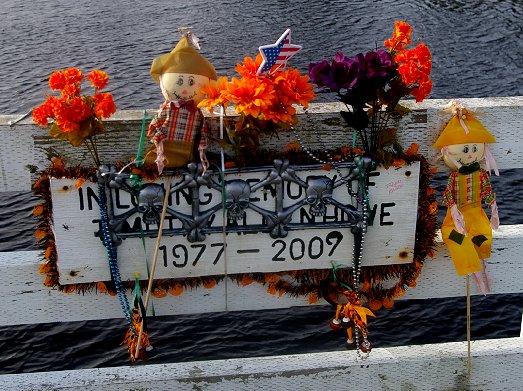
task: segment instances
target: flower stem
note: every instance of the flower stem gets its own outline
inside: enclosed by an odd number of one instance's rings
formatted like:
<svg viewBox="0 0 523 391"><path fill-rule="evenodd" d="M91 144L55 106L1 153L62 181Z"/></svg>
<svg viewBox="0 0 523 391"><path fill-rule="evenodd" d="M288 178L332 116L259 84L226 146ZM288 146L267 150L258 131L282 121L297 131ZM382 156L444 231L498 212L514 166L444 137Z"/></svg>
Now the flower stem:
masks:
<svg viewBox="0 0 523 391"><path fill-rule="evenodd" d="M98 167L102 164L101 163L99 159L97 149L92 137L88 137L87 140L89 141L85 144L95 163L96 167Z"/></svg>

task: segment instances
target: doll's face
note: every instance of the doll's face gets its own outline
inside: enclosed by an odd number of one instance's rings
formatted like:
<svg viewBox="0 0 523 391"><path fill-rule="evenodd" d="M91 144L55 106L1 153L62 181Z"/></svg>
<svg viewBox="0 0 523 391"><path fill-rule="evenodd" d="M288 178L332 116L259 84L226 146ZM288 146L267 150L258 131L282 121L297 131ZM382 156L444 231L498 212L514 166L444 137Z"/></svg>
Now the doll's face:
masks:
<svg viewBox="0 0 523 391"><path fill-rule="evenodd" d="M209 78L205 76L201 75L181 73L164 73L160 80L160 84L164 98L167 100L194 100L197 104L203 99L204 95L201 91L202 86L209 82Z"/></svg>
<svg viewBox="0 0 523 391"><path fill-rule="evenodd" d="M444 160L447 165L451 168L455 170L457 169L456 164L455 166L454 161L459 163L462 165L469 165L473 163L481 161L485 155L485 144L481 143L469 143L465 144L460 144L448 145L447 150L448 154L444 156Z"/></svg>

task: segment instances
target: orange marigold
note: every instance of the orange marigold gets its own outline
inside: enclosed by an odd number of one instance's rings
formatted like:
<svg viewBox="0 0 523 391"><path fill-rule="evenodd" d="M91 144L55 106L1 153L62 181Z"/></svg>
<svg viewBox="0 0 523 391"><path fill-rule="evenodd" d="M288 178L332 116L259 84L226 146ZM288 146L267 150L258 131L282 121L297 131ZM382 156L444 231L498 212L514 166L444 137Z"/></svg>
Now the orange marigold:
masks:
<svg viewBox="0 0 523 391"><path fill-rule="evenodd" d="M106 87L108 83L109 79L109 77L107 73L101 70L100 70L94 69L96 70L91 71L87 76L91 83L95 88L95 89L100 90Z"/></svg>

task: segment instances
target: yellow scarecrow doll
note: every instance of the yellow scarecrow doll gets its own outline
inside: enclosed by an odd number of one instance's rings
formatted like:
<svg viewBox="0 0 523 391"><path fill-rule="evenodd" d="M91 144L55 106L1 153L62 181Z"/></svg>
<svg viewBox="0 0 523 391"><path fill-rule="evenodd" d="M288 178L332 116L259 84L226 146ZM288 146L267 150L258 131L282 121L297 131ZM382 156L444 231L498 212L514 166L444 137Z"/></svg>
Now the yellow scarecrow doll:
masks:
<svg viewBox="0 0 523 391"><path fill-rule="evenodd" d="M456 271L460 276L473 274L479 289L485 294L490 291L490 281L486 268L486 259L491 256L492 230L499 228L499 221L495 194L492 190L488 172L479 165L485 159L487 170L493 169L499 175L493 158L488 148L488 144L495 143L495 138L474 116L471 112L454 102L450 102L454 114L433 146L441 150L445 163L454 171L450 174L446 188L443 194L443 203L448 209L441 230L443 239L453 260ZM490 222L482 206L482 201L491 208L491 218ZM482 273L485 277L484 284Z"/></svg>
<svg viewBox="0 0 523 391"><path fill-rule="evenodd" d="M201 162L205 170L209 164L206 158L205 153L208 143L209 132L202 113L196 105L202 100L204 95L200 91L202 86L211 80L216 80L216 73L214 67L198 52L199 46L196 38L191 32L183 33L182 39L170 53L163 54L153 60L150 71L151 76L159 84L165 100L151 122L147 134L154 146L147 154L145 158L146 165L156 162L160 174L164 167L173 168L184 166L194 158L196 146L199 152Z"/></svg>

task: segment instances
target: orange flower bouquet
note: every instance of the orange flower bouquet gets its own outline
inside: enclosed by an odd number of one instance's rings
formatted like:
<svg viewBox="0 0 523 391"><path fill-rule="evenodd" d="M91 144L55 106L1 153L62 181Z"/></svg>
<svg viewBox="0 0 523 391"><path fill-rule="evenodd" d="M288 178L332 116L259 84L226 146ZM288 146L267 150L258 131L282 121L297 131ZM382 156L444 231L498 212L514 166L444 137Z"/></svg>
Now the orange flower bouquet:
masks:
<svg viewBox="0 0 523 391"><path fill-rule="evenodd" d="M225 110L229 105L233 105L236 113L240 116L228 130L230 141L238 148L256 149L259 145L259 134L277 135L279 129L286 129L297 123L297 118L295 105L300 105L307 109L310 100L314 97L313 86L309 81L308 76L302 76L298 70L291 67L281 70L274 66L270 72L262 74L256 74L262 62L262 57L258 54L255 60L247 56L242 63L236 65L236 71L241 77L234 77L229 81L225 76L204 86L205 99L199 103L199 107L206 107L210 111L216 106L223 106Z"/></svg>
<svg viewBox="0 0 523 391"><path fill-rule="evenodd" d="M96 165L100 165L94 136L103 132L103 125L102 118L108 118L117 110L111 93L101 92L107 85L110 77L102 70L94 70L86 76L94 90L94 95L81 95L81 84L85 78L81 70L77 68L66 68L68 69L53 72L49 79L50 90L60 91L60 96L49 96L44 103L33 110L33 119L36 124L43 127L49 127L49 135L68 142L75 147L85 144Z"/></svg>

